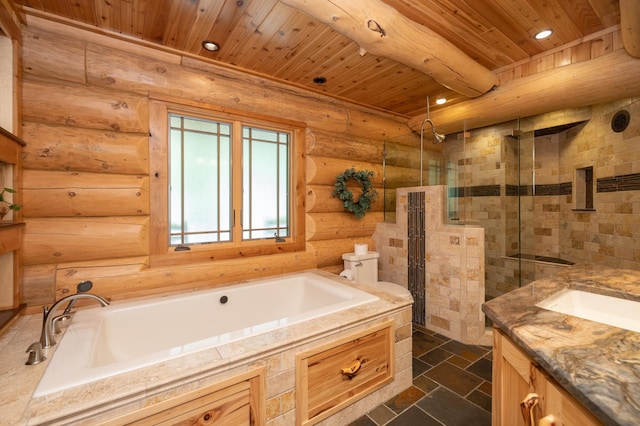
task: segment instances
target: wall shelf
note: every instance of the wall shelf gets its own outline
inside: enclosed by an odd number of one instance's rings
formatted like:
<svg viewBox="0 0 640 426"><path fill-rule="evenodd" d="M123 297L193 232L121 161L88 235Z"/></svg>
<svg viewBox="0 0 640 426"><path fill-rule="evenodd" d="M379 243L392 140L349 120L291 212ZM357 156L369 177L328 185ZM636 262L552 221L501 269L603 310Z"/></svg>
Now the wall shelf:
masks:
<svg viewBox="0 0 640 426"><path fill-rule="evenodd" d="M22 231L25 225L21 220L21 213L13 211L13 219L0 221L0 268L4 271L0 276L0 332L4 331L19 315L25 306L22 302L21 293L22 264L21 247ZM1 177L0 186L13 188L19 191L21 182L22 170L22 149L26 144L23 140L0 126L0 171ZM14 198L14 202L19 202L19 199Z"/></svg>

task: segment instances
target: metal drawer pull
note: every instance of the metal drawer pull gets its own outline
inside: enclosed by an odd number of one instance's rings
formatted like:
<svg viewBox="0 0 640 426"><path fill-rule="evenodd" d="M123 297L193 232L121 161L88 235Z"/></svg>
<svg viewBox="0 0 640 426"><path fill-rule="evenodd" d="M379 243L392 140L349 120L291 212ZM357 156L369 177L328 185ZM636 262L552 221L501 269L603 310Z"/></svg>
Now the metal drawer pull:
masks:
<svg viewBox="0 0 640 426"><path fill-rule="evenodd" d="M341 373L342 374L346 376L350 379L351 379L358 373L360 369L362 364L361 364L360 360L354 360L350 366L342 368Z"/></svg>
<svg viewBox="0 0 640 426"><path fill-rule="evenodd" d="M520 406L524 421L526 426L534 426L536 425L534 417L534 407L538 404L539 400L539 396L535 393L529 393L525 398L520 404Z"/></svg>

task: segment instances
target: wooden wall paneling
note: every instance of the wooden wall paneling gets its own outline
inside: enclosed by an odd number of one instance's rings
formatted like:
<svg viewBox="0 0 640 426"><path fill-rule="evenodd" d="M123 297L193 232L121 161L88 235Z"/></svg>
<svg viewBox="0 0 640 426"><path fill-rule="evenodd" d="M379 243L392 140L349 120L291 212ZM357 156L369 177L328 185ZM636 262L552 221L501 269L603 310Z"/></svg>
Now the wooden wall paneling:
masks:
<svg viewBox="0 0 640 426"><path fill-rule="evenodd" d="M149 110L147 92L194 102L207 102L225 109L243 110L249 114L262 114L266 111L289 120L304 121L309 124L308 133L323 139L310 145L312 149L327 156L307 156L306 162L319 163L320 171L307 181L323 189L323 197L332 190L337 175L350 167L375 170L374 184L381 193L382 179L382 142L384 137L409 133L405 119L347 103L184 56L183 61L187 66L176 64L172 56L155 55L138 46L129 49L121 42L105 42L96 34L87 35L87 85L81 85L58 79L55 74L29 77L26 82L25 110L28 120L23 128L34 145L26 153L29 197L42 199L33 212L39 215L94 215L98 217L57 217L29 218L24 242L27 268L55 267L55 286L58 298L73 290L81 279L95 280L97 292L109 297L121 298L222 285L247 278L255 278L317 267L320 259L323 268L342 269L342 253L352 252L354 242L365 242L375 248L371 237L377 221L382 221L381 202L360 221L343 210L339 201L329 197L321 201L323 212L312 220L318 228L316 238L331 235L332 227L340 230L339 238L313 241L322 248L319 252L308 245L308 251L253 257L249 259L194 259L195 264L176 266L169 263L149 269L149 243L155 234L149 230L147 216L116 216L129 212L106 206L106 198L115 197L110 205L127 199L127 195L103 195L107 187L124 191L149 178L148 149L157 149L148 135ZM95 200L96 207L67 205L47 212L44 206L60 198L67 201L68 190L82 188L79 197ZM80 40L85 32L65 28L54 35ZM52 278L34 273L31 282L46 282ZM36 95L45 93L51 101L39 106ZM34 295L31 300L50 302ZM34 36L28 43L39 43Z"/></svg>
<svg viewBox="0 0 640 426"><path fill-rule="evenodd" d="M63 22L49 19L51 16L45 13L40 14L36 11L32 11L27 17L27 26L33 31L41 31L51 32L70 39L83 40L87 43L97 43L101 45L117 49L124 50L134 55L141 55L157 59L163 62L179 64L182 59L179 53L170 49L163 49L153 45L148 41L140 39L120 37L120 34L109 33L97 28L82 24L78 22L73 22L73 25L68 25ZM146 17L146 9L144 13L140 13L140 19L144 21Z"/></svg>
<svg viewBox="0 0 640 426"><path fill-rule="evenodd" d="M603 55L612 52L614 49L614 33L607 33L596 39L591 40L590 47L590 56L592 59Z"/></svg>
<svg viewBox="0 0 640 426"><path fill-rule="evenodd" d="M612 33L613 39L613 50L623 49L624 47L621 34L620 31L615 31L617 32Z"/></svg>
<svg viewBox="0 0 640 426"><path fill-rule="evenodd" d="M211 65L207 71L201 63L199 69L159 62L151 59L91 44L87 46L87 78L89 83L97 86L126 91L146 91L190 99L257 113L272 111L272 115L280 114L290 119L306 122L311 126L321 126L325 128L344 129L347 125L347 115L344 106L335 106L312 97L299 97L290 89L273 91L269 82L262 80L258 86L254 77L250 86L244 83L246 77L242 77L236 72L232 73Z"/></svg>
<svg viewBox="0 0 640 426"><path fill-rule="evenodd" d="M85 42L81 39L72 39L41 30L35 30L25 27L23 41L23 73L44 77L53 76L57 79L82 84L86 83L85 68Z"/></svg>
<svg viewBox="0 0 640 426"><path fill-rule="evenodd" d="M25 220L26 224L23 242L24 252L23 259L25 265L45 264L65 262L148 255L148 217L101 217L99 218L54 218L32 219Z"/></svg>
<svg viewBox="0 0 640 426"><path fill-rule="evenodd" d="M97 294L109 295L111 299L117 300L169 292L219 287L230 283L316 268L316 260L311 252L298 252L266 256L253 257L248 261L244 259L232 259L183 265L179 268L167 267L146 268L141 267L139 271L135 271L136 265L127 263L118 264L118 259L97 262L92 268L91 262L80 262L76 268L70 263L62 265L56 275L57 286L61 289L67 288L73 290L76 284L83 279L93 280ZM128 262L133 259L121 259Z"/></svg>
<svg viewBox="0 0 640 426"><path fill-rule="evenodd" d="M24 139L29 141L23 152L23 164L25 169L54 170L71 170L85 172L133 174L148 174L149 170L148 149L148 134L127 133L26 122L23 126Z"/></svg>
<svg viewBox="0 0 640 426"><path fill-rule="evenodd" d="M370 237L358 237L327 240L320 240L307 243L309 250L314 253L318 268L339 272L343 269L343 262L342 255L346 253L353 253L355 243L361 244L364 243L368 244L370 250L375 250L375 244L374 239Z"/></svg>
<svg viewBox="0 0 640 426"><path fill-rule="evenodd" d="M587 42L581 43L571 48L571 63L574 64L581 62L588 61L591 59L591 41Z"/></svg>
<svg viewBox="0 0 640 426"><path fill-rule="evenodd" d="M371 139L367 138L349 137L339 134L316 130L312 131L308 129L306 135L306 155L347 159L355 161L371 162L382 163L383 157L383 149L384 146L382 138Z"/></svg>
<svg viewBox="0 0 640 426"><path fill-rule="evenodd" d="M112 294L124 291L130 291L136 288L126 287L136 282L123 277L129 276L134 277L149 269L149 256L137 256L87 261L71 262L57 264L55 270L56 298L61 298L76 291L77 284L84 280L91 280L94 284L96 293L101 295L106 294Z"/></svg>
<svg viewBox="0 0 640 426"><path fill-rule="evenodd" d="M25 217L133 216L149 214L149 180L148 176L102 174L94 173L68 172L24 170L23 198L25 207Z"/></svg>
<svg viewBox="0 0 640 426"><path fill-rule="evenodd" d="M365 237L373 235L378 222L383 222L384 217L382 212L367 212L363 218L359 219L349 212L344 210L340 213L315 213L307 214L306 233L307 231L307 241L322 240L334 240L342 238Z"/></svg>
<svg viewBox="0 0 640 426"><path fill-rule="evenodd" d="M43 264L35 265L25 266L23 270L22 291L23 302L28 306L35 306L49 304L56 300L56 264Z"/></svg>
<svg viewBox="0 0 640 426"><path fill-rule="evenodd" d="M96 87L75 85L68 83L55 83L48 81L25 78L23 84L23 119L27 121L58 125L65 125L105 130L135 133L148 133L148 98L136 94L121 92Z"/></svg>
<svg viewBox="0 0 640 426"><path fill-rule="evenodd" d="M338 158L323 157L307 156L307 183L314 185L334 185L336 181L337 176L346 170L352 168L359 170L370 170L374 173L371 179L373 186L379 191L383 185L383 172L382 163L366 163L358 161L354 161Z"/></svg>
<svg viewBox="0 0 640 426"><path fill-rule="evenodd" d="M387 114L373 110L368 110L363 107L351 106L348 110L348 126L344 133L349 136L356 135L360 137L366 137L379 140L401 135L408 133L407 128L407 119L402 117L391 116Z"/></svg>

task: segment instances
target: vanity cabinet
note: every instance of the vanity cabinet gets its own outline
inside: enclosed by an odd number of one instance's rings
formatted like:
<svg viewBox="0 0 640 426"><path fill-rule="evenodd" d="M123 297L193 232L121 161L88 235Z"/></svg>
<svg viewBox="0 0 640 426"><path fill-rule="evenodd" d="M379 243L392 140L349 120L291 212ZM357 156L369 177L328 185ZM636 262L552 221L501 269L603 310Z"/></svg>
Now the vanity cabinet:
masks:
<svg viewBox="0 0 640 426"><path fill-rule="evenodd" d="M580 426L603 425L600 421L579 402L559 385L507 336L500 330L494 329L492 420L492 426L544 426L549 425Z"/></svg>
<svg viewBox="0 0 640 426"><path fill-rule="evenodd" d="M297 355L296 360L296 424L301 425L314 424L383 386L393 380L394 340L394 324L392 320L380 325L336 342L321 346Z"/></svg>
<svg viewBox="0 0 640 426"><path fill-rule="evenodd" d="M134 413L100 424L104 426L124 425L147 426L153 425L172 426L203 425L230 426L261 426L266 424L265 383L264 369L260 368L217 384L204 387L156 404L150 405Z"/></svg>

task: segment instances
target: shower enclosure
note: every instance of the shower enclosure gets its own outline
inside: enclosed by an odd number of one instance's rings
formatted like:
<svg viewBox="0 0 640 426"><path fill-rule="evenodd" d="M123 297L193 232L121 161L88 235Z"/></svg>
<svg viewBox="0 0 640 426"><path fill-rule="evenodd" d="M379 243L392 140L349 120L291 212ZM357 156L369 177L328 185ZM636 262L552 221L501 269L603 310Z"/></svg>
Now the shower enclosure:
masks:
<svg viewBox="0 0 640 426"><path fill-rule="evenodd" d="M640 209L640 159L637 148L640 135L640 123L633 118L640 112L640 99L632 98L572 110L556 112L448 135L443 143L435 145L425 139L424 148L420 153L420 135L415 133L385 141L384 182L385 222L395 222L395 188L409 187L422 185L444 185L446 189L446 208L444 224L463 226L482 226L485 231L485 294L489 297L496 297L565 267L572 262L598 264L616 268L640 269ZM621 115L627 117L628 127L619 130L617 119ZM557 125L557 117L563 117L565 124Z"/></svg>
<svg viewBox="0 0 640 426"><path fill-rule="evenodd" d="M525 253L535 253L534 229L531 218L534 213L533 192L535 173L533 157L535 148L532 122L525 120L517 120L512 122L490 128L448 135L444 143L436 144L425 142L420 153L420 135L416 134L385 141L384 185L385 221L395 222L395 188L402 187L444 185L446 195L444 224L458 226L482 226L485 230L485 294L491 298L507 292L535 278L535 266L526 262L521 255Z"/></svg>

